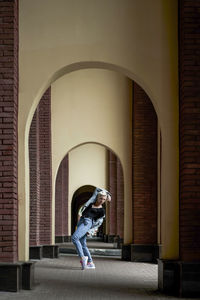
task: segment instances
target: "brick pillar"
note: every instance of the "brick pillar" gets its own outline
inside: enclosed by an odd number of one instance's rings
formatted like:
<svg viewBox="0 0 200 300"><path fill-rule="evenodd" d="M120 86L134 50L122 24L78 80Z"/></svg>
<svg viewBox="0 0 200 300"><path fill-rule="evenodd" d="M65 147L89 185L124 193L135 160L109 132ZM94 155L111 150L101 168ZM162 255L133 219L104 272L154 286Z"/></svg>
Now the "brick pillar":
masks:
<svg viewBox="0 0 200 300"><path fill-rule="evenodd" d="M55 217L55 229L56 241L61 242L63 242L68 235L68 154L63 160L60 165L57 176L56 183L55 207L56 214Z"/></svg>
<svg viewBox="0 0 200 300"><path fill-rule="evenodd" d="M39 154L40 156L39 149L39 114L38 109L36 109L31 125L30 129L29 138L29 151L30 173L30 230L29 228L30 234L30 246L36 246L40 245L40 163Z"/></svg>
<svg viewBox="0 0 200 300"><path fill-rule="evenodd" d="M123 172L120 160L117 157L117 234L122 240L124 236L124 183Z"/></svg>
<svg viewBox="0 0 200 300"><path fill-rule="evenodd" d="M62 161L59 167L56 179L56 183L55 198L55 236L57 237L62 236L62 219L63 203L62 194L63 196L62 185Z"/></svg>
<svg viewBox="0 0 200 300"><path fill-rule="evenodd" d="M64 236L68 236L69 235L68 226L68 176L69 172L68 163L68 154L63 161L62 172L62 180L63 186L62 191L63 191L62 195L63 203L63 210L62 217L63 229L62 233Z"/></svg>
<svg viewBox="0 0 200 300"><path fill-rule="evenodd" d="M51 94L51 89L49 88L45 93L41 99L38 107L39 113L39 148L40 156L39 154L40 172L40 244L51 244L52 238L52 233L51 229L52 223L52 182L51 159L51 100L50 102Z"/></svg>
<svg viewBox="0 0 200 300"><path fill-rule="evenodd" d="M200 269L200 190L200 97L200 0L179 0L179 121L180 161L179 172L180 176L179 211L179 252L180 260L176 261L160 260L158 265L159 281L159 289L164 292L185 297L200 297L200 291L199 279Z"/></svg>
<svg viewBox="0 0 200 300"><path fill-rule="evenodd" d="M53 252L54 250L53 246L51 246L52 241L51 230L52 210L51 205L52 207L51 172L51 89L49 88L44 94L40 101L36 110L31 124L29 136L29 151L30 173L30 250L29 258L33 259L39 259L42 257L49 257L49 251ZM48 248L43 245L50 245Z"/></svg>
<svg viewBox="0 0 200 300"><path fill-rule="evenodd" d="M108 241L112 242L115 237L116 236L121 238L119 239L122 239L124 235L124 188L123 173L120 160L117 157L114 153L108 150L108 190L111 192L112 196L112 200L110 204L108 206L108 216L109 220L107 221L108 231Z"/></svg>
<svg viewBox="0 0 200 300"><path fill-rule="evenodd" d="M186 261L200 261L200 0L192 1L180 0L179 33L179 70L180 98L180 259Z"/></svg>
<svg viewBox="0 0 200 300"><path fill-rule="evenodd" d="M133 227L133 240L135 244L157 244L157 116L150 100L144 91L135 83L133 83Z"/></svg>
<svg viewBox="0 0 200 300"><path fill-rule="evenodd" d="M157 243L157 116L149 98L142 88L133 82L133 118L132 116L133 124L133 154L132 158L133 164L133 174L132 178L133 182L132 184L133 188L133 202L132 206L133 210L133 244L129 245L124 245L122 253L122 258L126 260L146 262L156 262L160 255L160 247Z"/></svg>
<svg viewBox="0 0 200 300"><path fill-rule="evenodd" d="M17 152L18 136L17 124L18 120L18 0L14 0L12 1L0 1L0 262L16 262L18 258L18 195L17 188L18 178L17 180L18 172L17 168L18 154Z"/></svg>
<svg viewBox="0 0 200 300"><path fill-rule="evenodd" d="M110 192L112 196L112 200L109 205L109 226L108 235L113 236L117 235L117 160L116 155L112 152L108 150L108 189Z"/></svg>

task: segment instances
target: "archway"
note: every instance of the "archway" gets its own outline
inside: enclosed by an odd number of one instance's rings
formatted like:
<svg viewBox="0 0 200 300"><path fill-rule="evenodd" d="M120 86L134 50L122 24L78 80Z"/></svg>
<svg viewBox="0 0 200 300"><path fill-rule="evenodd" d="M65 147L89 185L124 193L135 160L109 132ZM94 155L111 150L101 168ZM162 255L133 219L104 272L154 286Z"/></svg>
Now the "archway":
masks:
<svg viewBox="0 0 200 300"><path fill-rule="evenodd" d="M112 201L107 207L107 217L104 226L104 234L108 237L106 240L110 241L111 238L118 237L122 243L124 235L124 179L122 167L120 160L112 150L107 148L105 145L90 143L79 145L69 151L60 163L56 179L55 196L55 236L57 241L67 241L71 234L72 234L77 223L77 211L80 206L90 198L96 186L105 188L111 192L112 196ZM67 174L66 169L62 170L66 161L67 163ZM91 161L91 156L94 159ZM89 181L93 184L88 184ZM63 176L63 171L65 175Z"/></svg>
<svg viewBox="0 0 200 300"><path fill-rule="evenodd" d="M28 230L26 216L28 207L29 179L27 143L28 145L28 129L34 110L43 92L50 86L54 79L62 75L59 71L69 72L86 67L108 68L113 66L117 71L121 72L139 84L149 95L155 107L163 135L162 176L163 225L169 229L163 231L165 250L163 254L165 258L178 258L178 171L172 173L171 170L178 170L178 103L177 80L177 56L172 53L177 53L177 32L173 29L177 27L177 12L176 1L171 1L167 7L163 1L156 1L150 5L145 1L128 1L126 6L121 1L116 4L113 0L105 12L105 6L99 3L89 7L89 3L83 5L80 0L80 8L73 3L64 0L59 7L54 1L50 2L47 9L45 1L42 5L40 1L22 1L20 7L21 11L20 18L21 30L20 39L23 46L19 48L20 66L19 134L19 193L20 197L19 214L20 218L19 241L22 247L19 251L20 260L26 260L28 256L26 244L28 240L27 234ZM153 22L144 22L148 16ZM144 5L148 5L148 9L144 11ZM57 22L49 22L53 17ZM44 16L38 12L45 12ZM74 26L76 20L80 21ZM100 18L101 14L106 18ZM40 34L42 29L44 34ZM54 36L50 40L49 36ZM130 179L126 178L125 182Z"/></svg>

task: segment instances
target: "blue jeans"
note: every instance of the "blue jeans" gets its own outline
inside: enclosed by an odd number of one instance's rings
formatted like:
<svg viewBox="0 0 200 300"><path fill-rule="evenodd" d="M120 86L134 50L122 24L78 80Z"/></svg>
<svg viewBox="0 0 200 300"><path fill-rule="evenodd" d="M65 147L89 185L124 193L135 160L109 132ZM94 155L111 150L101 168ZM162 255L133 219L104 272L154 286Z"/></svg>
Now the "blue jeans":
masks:
<svg viewBox="0 0 200 300"><path fill-rule="evenodd" d="M72 237L72 241L73 243L76 247L77 252L79 256L79 257L88 256L88 262L92 262L92 258L88 248L87 247L86 241L87 233L92 226L93 221L91 220L93 219L81 217L79 221L77 226L77 230L73 233Z"/></svg>

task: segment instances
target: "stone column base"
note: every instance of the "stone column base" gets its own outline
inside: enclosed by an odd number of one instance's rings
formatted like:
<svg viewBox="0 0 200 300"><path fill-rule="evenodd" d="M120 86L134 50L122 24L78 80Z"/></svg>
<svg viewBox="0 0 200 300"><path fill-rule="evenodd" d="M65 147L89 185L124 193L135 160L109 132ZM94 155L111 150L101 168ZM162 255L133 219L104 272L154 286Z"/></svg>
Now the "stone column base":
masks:
<svg viewBox="0 0 200 300"><path fill-rule="evenodd" d="M105 234L103 236L103 242L107 243L108 241L108 236L109 235Z"/></svg>
<svg viewBox="0 0 200 300"><path fill-rule="evenodd" d="M31 290L33 288L34 282L34 263L32 262L24 262L22 265L22 289L27 290Z"/></svg>
<svg viewBox="0 0 200 300"><path fill-rule="evenodd" d="M157 258L158 260L161 256L161 245L147 245L135 244L131 244L131 261L139 262L143 262L156 263L157 265Z"/></svg>
<svg viewBox="0 0 200 300"><path fill-rule="evenodd" d="M32 289L34 282L34 263L32 262L17 262L15 263L0 263L0 291L14 292L18 292L21 289L29 290Z"/></svg>
<svg viewBox="0 0 200 300"><path fill-rule="evenodd" d="M58 258L59 254L59 246L57 245L42 245L38 246L31 246L29 249L29 255L30 259L37 259L39 260L43 258Z"/></svg>
<svg viewBox="0 0 200 300"><path fill-rule="evenodd" d="M131 261L131 244L123 244L122 247L122 260L127 261Z"/></svg>
<svg viewBox="0 0 200 300"><path fill-rule="evenodd" d="M183 297L200 297L200 262L188 262L168 260L164 260L158 259L158 284L159 290L164 293L176 296Z"/></svg>
<svg viewBox="0 0 200 300"><path fill-rule="evenodd" d="M103 237L103 241L107 243L114 243L116 238L120 238L119 237L118 235L110 235L104 234Z"/></svg>
<svg viewBox="0 0 200 300"><path fill-rule="evenodd" d="M157 263L157 259L160 257L161 253L161 245L146 245L130 244L122 245L122 260L130 261L141 262Z"/></svg>
<svg viewBox="0 0 200 300"><path fill-rule="evenodd" d="M57 245L43 245L42 248L42 257L45 258L58 258L59 252L59 246Z"/></svg>
<svg viewBox="0 0 200 300"><path fill-rule="evenodd" d="M56 236L55 239L55 243L62 243L71 242L71 236Z"/></svg>
<svg viewBox="0 0 200 300"><path fill-rule="evenodd" d="M71 235L69 236L64 236L64 242L71 242Z"/></svg>
<svg viewBox="0 0 200 300"><path fill-rule="evenodd" d="M108 235L108 243L114 243L114 239L119 236L113 235Z"/></svg>
<svg viewBox="0 0 200 300"><path fill-rule="evenodd" d="M114 248L118 249L122 249L123 241L123 239L118 236L117 235L114 239Z"/></svg>
<svg viewBox="0 0 200 300"><path fill-rule="evenodd" d="M29 259L36 259L40 260L42 257L42 246L31 246L29 249Z"/></svg>

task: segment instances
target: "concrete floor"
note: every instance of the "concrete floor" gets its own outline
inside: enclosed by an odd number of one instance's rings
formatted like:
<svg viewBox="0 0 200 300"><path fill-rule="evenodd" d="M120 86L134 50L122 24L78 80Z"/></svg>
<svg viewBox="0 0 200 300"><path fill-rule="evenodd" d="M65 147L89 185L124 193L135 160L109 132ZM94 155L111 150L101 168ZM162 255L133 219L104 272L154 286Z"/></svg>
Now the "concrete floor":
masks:
<svg viewBox="0 0 200 300"><path fill-rule="evenodd" d="M35 285L32 291L26 291L22 290L17 293L0 292L0 299L27 299L37 299L41 300L50 299L104 299L158 299L181 299L175 297L167 296L160 294L157 290L157 265L153 264L126 262L117 258L107 257L94 257L94 261L96 265L96 270L81 270L78 256L67 254L69 255L60 255L58 259L43 259L35 263Z"/></svg>

